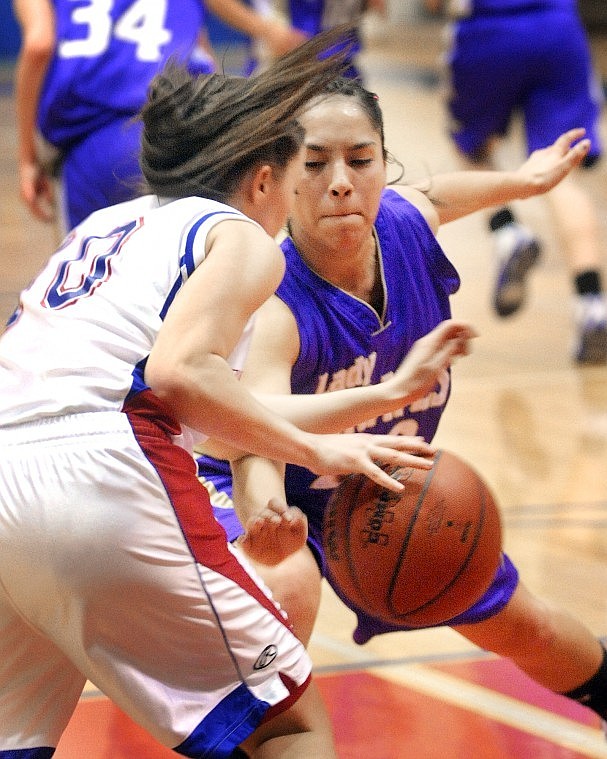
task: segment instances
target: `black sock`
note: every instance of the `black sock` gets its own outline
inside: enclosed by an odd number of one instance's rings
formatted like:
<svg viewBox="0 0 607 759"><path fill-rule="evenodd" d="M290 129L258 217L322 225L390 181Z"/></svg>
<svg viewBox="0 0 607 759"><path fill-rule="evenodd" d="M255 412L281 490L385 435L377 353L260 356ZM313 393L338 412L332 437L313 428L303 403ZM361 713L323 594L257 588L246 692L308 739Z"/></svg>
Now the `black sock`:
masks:
<svg viewBox="0 0 607 759"><path fill-rule="evenodd" d="M600 295L602 292L601 276L598 270L586 270L577 275L574 280L574 284L577 295Z"/></svg>
<svg viewBox="0 0 607 759"><path fill-rule="evenodd" d="M603 660L597 672L586 682L577 688L569 692L562 694L586 706L594 711L602 718L607 720L607 651L603 648Z"/></svg>
<svg viewBox="0 0 607 759"><path fill-rule="evenodd" d="M247 754L241 749L237 747L232 753L230 756L230 759L248 759L248 754Z"/></svg>
<svg viewBox="0 0 607 759"><path fill-rule="evenodd" d="M508 207L505 207L500 209L491 216L489 223L490 229L494 232L502 227L515 222L516 220L514 215Z"/></svg>

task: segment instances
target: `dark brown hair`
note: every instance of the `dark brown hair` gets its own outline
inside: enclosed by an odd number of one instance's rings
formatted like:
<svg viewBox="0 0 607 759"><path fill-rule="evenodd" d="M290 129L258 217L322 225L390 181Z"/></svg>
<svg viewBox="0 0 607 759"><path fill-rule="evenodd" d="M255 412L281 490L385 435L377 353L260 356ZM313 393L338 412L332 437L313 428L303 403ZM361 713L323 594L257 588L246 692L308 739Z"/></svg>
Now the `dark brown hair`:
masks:
<svg viewBox="0 0 607 759"><path fill-rule="evenodd" d="M315 37L293 51L281 57L260 73L249 78L212 74L193 78L181 67L171 63L151 82L147 102L141 113L144 126L140 161L148 192L170 197L197 195L225 202L229 199L244 175L253 168L266 163L280 170L296 155L303 141L303 131L296 119L301 108L314 97L322 93L329 82L341 75L348 49L331 56L322 54L351 31L348 27L340 27Z"/></svg>
<svg viewBox="0 0 607 759"><path fill-rule="evenodd" d="M360 80L347 77L339 77L328 83L322 95L329 96L338 95L354 98L366 114L372 127L376 130L380 137L383 158L386 163L398 166L399 174L395 179L389 181L388 184L398 184L404 175L404 168L401 162L388 151L385 144L385 135L383 114L380 105L378 95L366 89Z"/></svg>

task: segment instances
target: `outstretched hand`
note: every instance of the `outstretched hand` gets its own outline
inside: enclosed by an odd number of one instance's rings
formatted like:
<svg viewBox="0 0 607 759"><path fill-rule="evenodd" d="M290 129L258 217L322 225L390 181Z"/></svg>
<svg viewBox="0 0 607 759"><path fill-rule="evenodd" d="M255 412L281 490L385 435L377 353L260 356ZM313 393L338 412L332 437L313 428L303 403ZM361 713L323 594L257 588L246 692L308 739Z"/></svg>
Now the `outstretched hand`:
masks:
<svg viewBox="0 0 607 759"><path fill-rule="evenodd" d="M543 193L553 188L574 168L580 165L589 152L591 143L589 139L584 139L585 130L580 128L567 131L563 134L551 145L542 149L535 150L518 170L518 174L524 176L523 189L520 197L524 198Z"/></svg>
<svg viewBox="0 0 607 759"><path fill-rule="evenodd" d="M431 469L436 449L419 437L395 435L377 435L368 433L312 434L312 460L306 465L313 473L338 476L354 473L362 473L382 487L394 492L400 492L405 488L402 484L390 476L386 470L395 468L414 468Z"/></svg>
<svg viewBox="0 0 607 759"><path fill-rule="evenodd" d="M471 349L471 340L479 335L469 324L451 319L442 322L429 333L415 342L394 374L387 382L397 397L402 397L403 403L408 404L426 395L434 389L442 372L446 370L457 357L468 355Z"/></svg>

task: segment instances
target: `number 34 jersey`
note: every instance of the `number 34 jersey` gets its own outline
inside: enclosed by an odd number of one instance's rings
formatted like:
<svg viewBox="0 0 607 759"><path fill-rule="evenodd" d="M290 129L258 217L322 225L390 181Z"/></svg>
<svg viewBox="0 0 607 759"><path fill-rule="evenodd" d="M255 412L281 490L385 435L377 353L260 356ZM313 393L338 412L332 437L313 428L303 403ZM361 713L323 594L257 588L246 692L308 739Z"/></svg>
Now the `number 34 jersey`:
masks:
<svg viewBox="0 0 607 759"><path fill-rule="evenodd" d="M38 126L45 138L57 147L64 147L114 119L118 115L136 115L145 101L148 84L171 55L186 63L196 43L198 33L204 21L204 12L201 0L76 0L55 0L56 30L56 50L44 83L38 113Z"/></svg>
<svg viewBox="0 0 607 759"><path fill-rule="evenodd" d="M21 295L20 303L0 341L0 427L45 417L93 411L122 411L124 401L132 394L146 388L143 378L144 367L166 313L185 282L205 259L207 235L214 225L226 219L238 219L255 224L238 210L198 196L163 202L151 194L95 213L73 230L30 286ZM250 325L228 361L234 370L242 369Z"/></svg>

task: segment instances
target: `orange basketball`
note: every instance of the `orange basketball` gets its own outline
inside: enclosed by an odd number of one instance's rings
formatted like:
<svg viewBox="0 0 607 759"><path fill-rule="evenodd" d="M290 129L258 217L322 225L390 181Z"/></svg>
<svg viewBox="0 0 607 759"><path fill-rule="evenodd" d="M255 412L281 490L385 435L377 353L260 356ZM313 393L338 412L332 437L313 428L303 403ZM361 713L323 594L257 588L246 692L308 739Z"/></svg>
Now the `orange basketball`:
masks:
<svg viewBox="0 0 607 759"><path fill-rule="evenodd" d="M387 491L362 475L350 475L334 492L326 510L323 528L323 540L329 574L345 597L362 610L390 624L419 627L439 625L466 610L480 598L491 584L500 561L502 541L500 515L493 497L486 484L474 469L454 454L443 450L438 452L431 470L400 468L391 474L406 486L401 494Z"/></svg>

